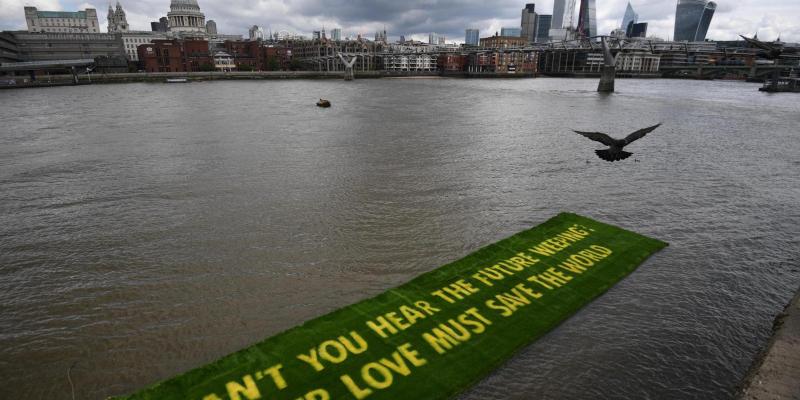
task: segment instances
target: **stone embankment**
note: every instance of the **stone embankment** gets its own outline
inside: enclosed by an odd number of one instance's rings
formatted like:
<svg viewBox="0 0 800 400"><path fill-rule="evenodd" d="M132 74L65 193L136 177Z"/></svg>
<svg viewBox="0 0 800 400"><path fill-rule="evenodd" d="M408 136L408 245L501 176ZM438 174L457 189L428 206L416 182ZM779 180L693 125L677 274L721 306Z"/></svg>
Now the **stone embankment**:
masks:
<svg viewBox="0 0 800 400"><path fill-rule="evenodd" d="M739 400L771 400L800 399L800 290L783 312L776 318L773 330L773 335L761 356L756 360L742 386L739 396Z"/></svg>
<svg viewBox="0 0 800 400"><path fill-rule="evenodd" d="M84 74L78 75L78 84L149 82L164 82L168 79L185 78L190 81L239 80L272 80L295 79L344 79L344 72L304 71L263 71L259 72L177 72L152 73L140 72L136 73ZM418 72L404 71L362 71L355 73L355 79L361 79L403 77L438 77L442 76L468 78L531 78L532 74L465 73L442 74L437 71L422 71ZM43 87L75 85L73 75L37 75L36 80L32 81L28 75L19 75L15 77L3 77L0 88Z"/></svg>

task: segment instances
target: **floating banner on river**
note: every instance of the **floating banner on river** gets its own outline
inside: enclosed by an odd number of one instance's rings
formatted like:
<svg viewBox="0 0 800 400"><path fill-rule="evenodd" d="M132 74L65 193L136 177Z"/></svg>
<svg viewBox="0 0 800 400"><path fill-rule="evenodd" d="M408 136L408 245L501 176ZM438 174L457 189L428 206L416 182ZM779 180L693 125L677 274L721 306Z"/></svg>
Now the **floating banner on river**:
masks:
<svg viewBox="0 0 800 400"><path fill-rule="evenodd" d="M479 250L462 259L422 275L400 287L310 321L205 366L152 386L126 398L133 399L187 399L210 400L298 399L309 400L345 399L442 399L457 394L492 371L522 347L530 344L622 279L653 253L668 245L664 242L573 214L563 213L542 224Z"/></svg>

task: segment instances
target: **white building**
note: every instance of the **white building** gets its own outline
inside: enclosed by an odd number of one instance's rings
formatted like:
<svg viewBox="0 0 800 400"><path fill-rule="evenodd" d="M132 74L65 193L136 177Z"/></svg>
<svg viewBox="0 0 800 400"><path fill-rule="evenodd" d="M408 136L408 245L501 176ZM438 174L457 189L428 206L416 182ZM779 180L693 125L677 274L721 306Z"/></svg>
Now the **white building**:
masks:
<svg viewBox="0 0 800 400"><path fill-rule="evenodd" d="M225 52L219 51L213 55L215 69L222 72L229 72L235 70L236 66L233 57L229 54Z"/></svg>
<svg viewBox="0 0 800 400"><path fill-rule="evenodd" d="M437 64L438 58L438 54L432 53L417 53L415 54L385 54L381 55L383 69L387 71L436 71L438 68Z"/></svg>
<svg viewBox="0 0 800 400"><path fill-rule="evenodd" d="M641 51L636 51L632 52L620 52L616 57L616 72L643 72L654 73L659 71L660 59L660 55L655 55L649 52Z"/></svg>
<svg viewBox="0 0 800 400"><path fill-rule="evenodd" d="M252 40L264 40L266 39L266 35L263 28L258 26L259 25L253 25L249 30L249 39Z"/></svg>
<svg viewBox="0 0 800 400"><path fill-rule="evenodd" d="M122 37L123 45L127 58L131 61L139 61L137 47L142 44L153 43L154 40L160 40L167 39L166 33L162 32L140 31L129 31L117 34Z"/></svg>
<svg viewBox="0 0 800 400"><path fill-rule="evenodd" d="M116 4L116 9L112 8L110 4L109 4L107 20L108 20L108 33L126 32L130 29L126 17L126 15L120 3L118 1Z"/></svg>
<svg viewBox="0 0 800 400"><path fill-rule="evenodd" d="M96 10L92 8L88 8L83 11L72 12L56 11L40 11L35 7L26 7L24 8L28 32L32 33L41 32L76 33L100 33Z"/></svg>
<svg viewBox="0 0 800 400"><path fill-rule="evenodd" d="M429 34L428 44L436 45L441 44L443 44L445 40L445 37L434 32L433 32Z"/></svg>
<svg viewBox="0 0 800 400"><path fill-rule="evenodd" d="M206 33L206 27L205 16L201 11L199 6L196 0L171 0L170 11L167 15L169 22L169 32L194 33Z"/></svg>

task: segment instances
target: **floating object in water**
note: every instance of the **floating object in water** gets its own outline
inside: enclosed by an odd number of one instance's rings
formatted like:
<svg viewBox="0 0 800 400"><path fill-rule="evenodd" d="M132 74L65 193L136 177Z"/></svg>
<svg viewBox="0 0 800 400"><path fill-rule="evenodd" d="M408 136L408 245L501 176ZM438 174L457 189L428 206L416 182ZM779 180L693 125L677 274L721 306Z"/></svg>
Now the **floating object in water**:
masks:
<svg viewBox="0 0 800 400"><path fill-rule="evenodd" d="M320 99L316 104L318 107L322 107L326 108L331 106L331 105L330 101L324 99Z"/></svg>
<svg viewBox="0 0 800 400"><path fill-rule="evenodd" d="M624 139L615 139L604 133L596 132L590 132L574 131L590 139L607 145L610 149L597 150L594 152L602 159L611 162L628 158L633 154L622 150L625 146L643 137L648 133L654 130L662 124L660 124L638 130L630 134Z"/></svg>
<svg viewBox="0 0 800 400"><path fill-rule="evenodd" d="M167 80L166 78L166 83L187 83L189 79L185 78L168 78Z"/></svg>

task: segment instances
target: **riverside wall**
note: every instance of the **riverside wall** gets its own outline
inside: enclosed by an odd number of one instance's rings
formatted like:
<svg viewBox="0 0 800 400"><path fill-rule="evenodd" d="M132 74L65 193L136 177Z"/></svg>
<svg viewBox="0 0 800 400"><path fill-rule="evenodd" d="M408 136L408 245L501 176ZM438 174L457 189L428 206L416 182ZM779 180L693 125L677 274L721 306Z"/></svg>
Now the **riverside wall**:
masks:
<svg viewBox="0 0 800 400"><path fill-rule="evenodd" d="M781 314L776 317L773 327L773 334L765 349L753 364L749 373L743 382L738 396L738 400L777 400L800 399L800 290Z"/></svg>

